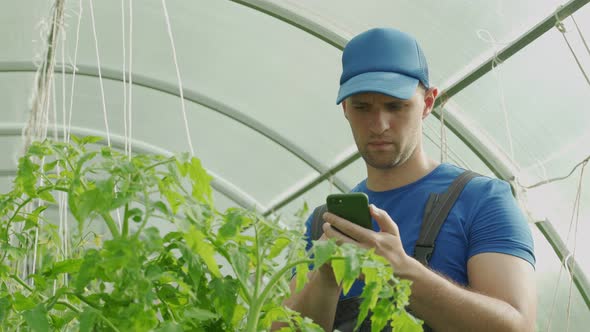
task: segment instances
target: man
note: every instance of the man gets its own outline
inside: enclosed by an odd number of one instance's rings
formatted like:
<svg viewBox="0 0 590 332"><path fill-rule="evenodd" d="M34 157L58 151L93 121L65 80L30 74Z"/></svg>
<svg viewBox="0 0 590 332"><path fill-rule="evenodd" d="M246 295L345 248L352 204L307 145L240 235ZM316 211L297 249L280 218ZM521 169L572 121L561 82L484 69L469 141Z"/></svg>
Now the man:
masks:
<svg viewBox="0 0 590 332"><path fill-rule="evenodd" d="M413 281L409 309L435 331L535 331L536 300L533 245L530 231L523 215L514 201L508 184L502 181L481 176L473 178L464 188L439 233L428 268L412 257L420 229L425 204L430 193L444 192L463 170L455 166L430 159L424 152L422 140L423 121L432 111L438 90L430 85L426 60L420 46L412 36L396 29L370 29L353 38L343 50L343 68L337 102L342 104L344 114L350 125L355 141L367 167L367 178L352 190L367 193L371 202L370 211L375 224L374 231L368 230L329 213L324 214L323 234L320 240L331 238L373 248L390 262L396 276ZM310 274L308 283L300 293L294 293L284 304L314 320L329 332L334 328L334 318L338 302L345 299L329 265L325 265ZM359 295L362 285L354 285L349 296Z"/></svg>

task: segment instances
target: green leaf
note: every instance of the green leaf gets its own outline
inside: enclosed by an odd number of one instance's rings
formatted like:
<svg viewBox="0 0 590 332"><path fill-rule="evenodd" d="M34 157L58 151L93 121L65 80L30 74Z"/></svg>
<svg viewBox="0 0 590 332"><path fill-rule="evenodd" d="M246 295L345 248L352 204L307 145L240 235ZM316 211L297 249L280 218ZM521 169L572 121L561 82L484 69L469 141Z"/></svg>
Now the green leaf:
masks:
<svg viewBox="0 0 590 332"><path fill-rule="evenodd" d="M203 269L200 263L195 255L193 255L187 247L183 245L179 248L183 256L183 259L187 262L188 266L188 274L190 277L193 284L193 291L198 293L200 284L201 278L203 274Z"/></svg>
<svg viewBox="0 0 590 332"><path fill-rule="evenodd" d="M236 304L236 306L234 310L234 314L232 318L232 325L236 325L246 317L248 310L243 306L239 304Z"/></svg>
<svg viewBox="0 0 590 332"><path fill-rule="evenodd" d="M176 305L180 305L180 303L178 297L179 293L176 288L168 284L164 284L157 290L158 298L167 303Z"/></svg>
<svg viewBox="0 0 590 332"><path fill-rule="evenodd" d="M219 315L207 310L198 308L188 308L184 313L185 318L193 319L199 321L204 321L218 319Z"/></svg>
<svg viewBox="0 0 590 332"><path fill-rule="evenodd" d="M374 307L378 298L380 288L377 283L373 282L374 283L367 283L363 288L361 296L363 299L359 308L359 313L357 317L357 322L354 330L358 329L367 316L370 309Z"/></svg>
<svg viewBox="0 0 590 332"><path fill-rule="evenodd" d="M141 219L143 215L143 211L141 209L137 208L133 208L133 209L128 210L124 218L127 219L132 218L135 222L135 218Z"/></svg>
<svg viewBox="0 0 590 332"><path fill-rule="evenodd" d="M84 257L83 263L81 265L77 276L75 282L76 291L79 293L82 293L85 287L95 278L97 273L100 260L100 255L98 251L94 249L88 249Z"/></svg>
<svg viewBox="0 0 590 332"><path fill-rule="evenodd" d="M192 189L193 187L192 196L199 201L207 204L211 203L212 190L210 184L212 177L208 175L202 166L200 160L193 157L191 161L190 165L188 169L190 177L192 181Z"/></svg>
<svg viewBox="0 0 590 332"><path fill-rule="evenodd" d="M205 263L209 269L212 275L219 278L221 275L214 256L215 252L214 247L210 243L206 241L203 233L202 233L193 226L192 225L190 229L185 235L185 239L188 246L194 251L198 254Z"/></svg>
<svg viewBox="0 0 590 332"><path fill-rule="evenodd" d="M70 137L73 142L78 145L80 145L81 141L79 137L75 135L71 134Z"/></svg>
<svg viewBox="0 0 590 332"><path fill-rule="evenodd" d="M331 261L331 264L337 284L341 283L344 277L345 271L345 263L343 259L336 259Z"/></svg>
<svg viewBox="0 0 590 332"><path fill-rule="evenodd" d="M344 294L348 293L353 284L358 277L361 271L361 262L359 259L358 247L351 245L344 244L340 247L343 249L343 255L345 258L345 267L342 285Z"/></svg>
<svg viewBox="0 0 590 332"><path fill-rule="evenodd" d="M97 136L87 136L83 138L82 139L78 144L81 145L91 144L103 141L103 137Z"/></svg>
<svg viewBox="0 0 590 332"><path fill-rule="evenodd" d="M91 152L89 152L84 154L79 158L77 163L76 166L76 171L79 172L82 168L84 164L93 158L99 153L95 151Z"/></svg>
<svg viewBox="0 0 590 332"><path fill-rule="evenodd" d="M83 261L82 259L68 259L63 261L57 262L50 268L46 275L51 276L56 276L62 273L73 273L79 271Z"/></svg>
<svg viewBox="0 0 590 332"><path fill-rule="evenodd" d="M232 246L228 251L230 257L230 261L236 273L238 278L244 285L248 284L250 258L248 256L245 248L237 248Z"/></svg>
<svg viewBox="0 0 590 332"><path fill-rule="evenodd" d="M169 212L167 207L164 202L160 201L154 201L156 202L152 202L152 206L157 210L161 212L165 215L169 215L170 212Z"/></svg>
<svg viewBox="0 0 590 332"><path fill-rule="evenodd" d="M182 332L184 331L181 326L174 322L169 321L165 321L157 330L156 328L155 332Z"/></svg>
<svg viewBox="0 0 590 332"><path fill-rule="evenodd" d="M307 264L298 264L296 267L296 274L297 272L296 279L296 292L298 292L302 290L305 285L306 282L307 284L309 268Z"/></svg>
<svg viewBox="0 0 590 332"><path fill-rule="evenodd" d="M112 152L111 148L107 147L103 147L101 150L101 156L105 158L111 158L112 156Z"/></svg>
<svg viewBox="0 0 590 332"><path fill-rule="evenodd" d="M0 322L4 322L7 318L10 312L11 306L11 304L8 297L1 293L0 294Z"/></svg>
<svg viewBox="0 0 590 332"><path fill-rule="evenodd" d="M39 197L44 200L48 202L55 203L56 203L56 201L49 191L39 191L38 194Z"/></svg>
<svg viewBox="0 0 590 332"><path fill-rule="evenodd" d="M23 312L23 315L28 325L31 329L33 331L45 332L50 330L50 327L46 309L42 303L40 303L34 308Z"/></svg>
<svg viewBox="0 0 590 332"><path fill-rule="evenodd" d="M221 313L221 315L226 322L231 322L237 301L238 285L236 280L230 277L226 277L222 279L214 279L210 284L212 291L213 303L217 313Z"/></svg>
<svg viewBox="0 0 590 332"><path fill-rule="evenodd" d="M33 156L41 158L46 155L46 153L48 149L39 142L33 142L28 148L26 152L27 155Z"/></svg>
<svg viewBox="0 0 590 332"><path fill-rule="evenodd" d="M46 173L49 172L55 168L58 163L59 160L54 160L54 161L47 163L45 163L43 167L43 171Z"/></svg>
<svg viewBox="0 0 590 332"><path fill-rule="evenodd" d="M277 239L276 239L273 244L271 248L267 257L268 259L272 259L276 257L281 254L286 247L291 243L291 239L285 237L281 237Z"/></svg>
<svg viewBox="0 0 590 332"><path fill-rule="evenodd" d="M392 315L392 320L391 324L393 331L416 332L422 332L423 328L422 326L423 322L421 320L417 319L404 310L400 310Z"/></svg>
<svg viewBox="0 0 590 332"><path fill-rule="evenodd" d="M39 169L39 166L31 161L28 156L24 156L19 159L19 162L16 179L14 180L16 189L25 193L31 197L37 197L35 188L37 179L35 172Z"/></svg>
<svg viewBox="0 0 590 332"><path fill-rule="evenodd" d="M333 241L315 241L312 248L314 256L314 266L319 268L332 257L335 253L337 249L337 244Z"/></svg>
<svg viewBox="0 0 590 332"><path fill-rule="evenodd" d="M224 217L224 223L219 231L219 235L221 239L225 239L232 238L237 234L245 220L240 211L236 209L233 209L228 211Z"/></svg>
<svg viewBox="0 0 590 332"><path fill-rule="evenodd" d="M100 214L105 213L110 211L112 207L112 203L114 187L112 178L107 180L97 182L96 188L90 189L82 193L77 200L75 213L72 211L78 221L81 222L85 221L93 212Z"/></svg>
<svg viewBox="0 0 590 332"><path fill-rule="evenodd" d="M80 324L79 329L80 332L89 332L94 330L94 328L98 315L95 311L95 310L89 307L86 307L86 308L82 314L80 315L79 320Z"/></svg>
<svg viewBox="0 0 590 332"><path fill-rule="evenodd" d="M21 292L15 292L13 296L14 297L13 304L14 308L18 311L29 310L35 307L36 304L31 298L23 296Z"/></svg>

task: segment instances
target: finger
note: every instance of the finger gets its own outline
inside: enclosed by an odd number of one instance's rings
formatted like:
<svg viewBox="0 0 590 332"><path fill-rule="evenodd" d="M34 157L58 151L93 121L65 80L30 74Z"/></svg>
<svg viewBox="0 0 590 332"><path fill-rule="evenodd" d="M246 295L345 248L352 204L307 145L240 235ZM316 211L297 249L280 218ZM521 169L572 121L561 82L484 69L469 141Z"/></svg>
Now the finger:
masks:
<svg viewBox="0 0 590 332"><path fill-rule="evenodd" d="M362 242L367 239L371 235L369 233L370 231L361 226L355 224L330 212L325 212L323 215L324 220L332 226L342 233L355 240L359 242Z"/></svg>
<svg viewBox="0 0 590 332"><path fill-rule="evenodd" d="M370 203L370 211L371 215L376 222L379 226L381 231L389 233L394 235L399 236L399 230L396 224L391 218L386 211L378 208L374 205Z"/></svg>
<svg viewBox="0 0 590 332"><path fill-rule="evenodd" d="M330 225L330 224L326 222L322 226L323 232L324 230L324 235L328 238L334 238L337 242L338 244L347 243L357 243L356 241L342 232L335 228Z"/></svg>

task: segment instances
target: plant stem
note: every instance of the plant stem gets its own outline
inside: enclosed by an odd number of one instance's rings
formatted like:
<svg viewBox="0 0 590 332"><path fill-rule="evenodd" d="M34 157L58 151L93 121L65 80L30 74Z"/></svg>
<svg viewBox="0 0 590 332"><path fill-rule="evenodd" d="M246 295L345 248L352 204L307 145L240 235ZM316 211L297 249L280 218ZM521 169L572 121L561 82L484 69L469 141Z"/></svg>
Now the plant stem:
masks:
<svg viewBox="0 0 590 332"><path fill-rule="evenodd" d="M273 276L260 295L252 301L251 305L248 312L246 329L244 330L247 332L256 332L260 313L262 307L265 302L267 297L276 284L282 276L294 267L300 264L308 264L313 263L313 259L301 259L285 266L280 270L276 273Z"/></svg>
<svg viewBox="0 0 590 332"><path fill-rule="evenodd" d="M34 291L34 289L32 288L23 281L20 277L15 274L12 274L9 276L22 286L28 290L29 292L33 293Z"/></svg>
<svg viewBox="0 0 590 332"><path fill-rule="evenodd" d="M127 237L129 228L129 219L128 215L129 205L130 204L126 203L125 206L123 221L122 233L122 237L125 238Z"/></svg>
<svg viewBox="0 0 590 332"><path fill-rule="evenodd" d="M254 227L255 232L256 252L257 257L256 260L256 273L255 277L256 279L255 288L254 292L253 297L256 298L258 297L262 280L262 273L261 269L262 269L260 250L261 248L259 240L258 232L258 228L255 222Z"/></svg>
<svg viewBox="0 0 590 332"><path fill-rule="evenodd" d="M101 309L97 306L86 299L83 295L71 292L69 294L73 295L89 306L95 310L96 310L96 314L110 327L115 331L119 331L112 322L103 315Z"/></svg>
<svg viewBox="0 0 590 332"><path fill-rule="evenodd" d="M111 216L107 213L102 213L101 215L110 231L113 238L118 238L120 235L115 222Z"/></svg>
<svg viewBox="0 0 590 332"><path fill-rule="evenodd" d="M153 210L150 203L149 202L149 197L144 187L144 202L143 204L145 208L145 214L142 223L134 235L134 239L138 239L140 235L147 223L149 219Z"/></svg>
<svg viewBox="0 0 590 332"><path fill-rule="evenodd" d="M225 248L224 248L222 243L218 241L216 243L213 239L212 243L214 243L216 250L229 262L231 267L235 274L237 276L239 275L238 271L232 262L230 258L229 254ZM237 277L238 278L237 279L242 290L247 304L250 304L252 300L251 294L248 291L247 284L245 284L241 278Z"/></svg>
<svg viewBox="0 0 590 332"><path fill-rule="evenodd" d="M13 274L9 276L34 295L34 289L32 288L24 282L21 278L16 275ZM78 313L82 312L82 311L73 305L66 301L57 301L54 303L63 305ZM43 301L47 301L47 297L39 293L35 294Z"/></svg>

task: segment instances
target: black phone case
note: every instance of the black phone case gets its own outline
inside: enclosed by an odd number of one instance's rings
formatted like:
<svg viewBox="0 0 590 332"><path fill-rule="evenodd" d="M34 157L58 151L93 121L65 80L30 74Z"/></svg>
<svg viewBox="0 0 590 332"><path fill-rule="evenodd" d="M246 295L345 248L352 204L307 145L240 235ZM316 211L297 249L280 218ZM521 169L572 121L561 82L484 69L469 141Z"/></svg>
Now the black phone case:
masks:
<svg viewBox="0 0 590 332"><path fill-rule="evenodd" d="M334 194L329 195L326 199L326 205L328 211L352 222L368 229L372 229L372 223L368 205L368 198L366 194L359 192L354 192L356 193Z"/></svg>

